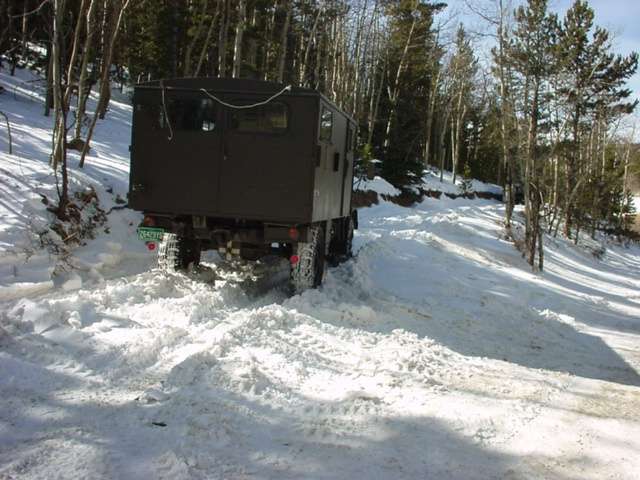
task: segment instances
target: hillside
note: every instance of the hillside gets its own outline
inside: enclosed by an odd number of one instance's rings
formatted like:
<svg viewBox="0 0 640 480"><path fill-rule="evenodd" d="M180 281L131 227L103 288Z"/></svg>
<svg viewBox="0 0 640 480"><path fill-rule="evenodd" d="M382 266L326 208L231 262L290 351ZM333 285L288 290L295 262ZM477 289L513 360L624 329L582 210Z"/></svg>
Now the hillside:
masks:
<svg viewBox="0 0 640 480"><path fill-rule="evenodd" d="M25 77L0 76L8 91L0 97L1 109L10 116L14 130L14 155L0 154L0 478L167 478L291 478L486 479L490 478L633 479L640 468L640 247L603 243L579 245L547 236L546 272L535 276L510 242L502 238L503 205L495 200L428 198L409 208L384 200L360 211L360 228L356 233L354 259L328 271L324 287L291 297L260 271L272 265L232 269L210 254L201 273L168 275L155 269L154 258L134 236L140 215L126 209L109 211L127 191L130 108L124 97L113 101L108 118L100 123L86 169L79 171L71 155L74 189L81 192L92 185L107 219L91 237L59 254L40 245L42 237L60 248L62 238L46 228L54 220L41 200L56 198L48 161L50 120L41 115L42 104ZM361 187L392 195L396 190L380 178ZM427 174L425 189L456 190ZM592 253L604 245L599 259ZM493 188L476 182L475 189Z"/></svg>

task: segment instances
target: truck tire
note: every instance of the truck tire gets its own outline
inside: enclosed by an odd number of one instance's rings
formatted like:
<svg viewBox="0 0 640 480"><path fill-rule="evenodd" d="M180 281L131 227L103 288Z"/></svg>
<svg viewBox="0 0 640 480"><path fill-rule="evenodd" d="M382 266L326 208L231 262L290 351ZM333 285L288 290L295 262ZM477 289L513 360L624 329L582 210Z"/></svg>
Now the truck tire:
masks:
<svg viewBox="0 0 640 480"><path fill-rule="evenodd" d="M325 266L325 242L323 229L318 226L310 228L310 242L299 242L295 250L295 254L299 257L297 263L291 267L291 283L294 293L301 293L308 289L320 287L323 279Z"/></svg>
<svg viewBox="0 0 640 480"><path fill-rule="evenodd" d="M163 239L160 243L158 250L158 264L161 269L167 271L184 271L188 269L191 264L194 267L198 266L200 262L201 250L199 242L196 240L178 236L172 233L165 233Z"/></svg>
<svg viewBox="0 0 640 480"><path fill-rule="evenodd" d="M347 229L347 233L345 243L345 255L347 259L351 258L353 255L353 245L354 229L355 231L354 225L354 221L352 217L349 217L348 221Z"/></svg>
<svg viewBox="0 0 640 480"><path fill-rule="evenodd" d="M352 249L354 230L354 222L351 216L340 220L341 224L337 230L337 234L335 234L331 240L329 250L329 257L333 266L337 266L338 264L347 260L352 257Z"/></svg>

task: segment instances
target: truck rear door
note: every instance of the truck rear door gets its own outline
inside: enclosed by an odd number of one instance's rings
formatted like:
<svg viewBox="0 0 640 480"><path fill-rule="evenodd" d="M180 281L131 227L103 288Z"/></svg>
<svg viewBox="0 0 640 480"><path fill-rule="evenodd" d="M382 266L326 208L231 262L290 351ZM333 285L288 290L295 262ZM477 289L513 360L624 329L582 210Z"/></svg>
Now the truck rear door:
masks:
<svg viewBox="0 0 640 480"><path fill-rule="evenodd" d="M222 153L221 113L216 103L196 92L190 96L182 92L178 93L166 92L164 103L159 92L155 91L134 100L134 134L132 144L131 200L135 208L144 210L171 213L212 213L217 210L219 169Z"/></svg>
<svg viewBox="0 0 640 480"><path fill-rule="evenodd" d="M275 100L265 105L244 109L225 108L227 118L223 148L223 159L221 164L219 201L221 211L226 215L235 215L247 218L289 221L303 217L311 207L307 198L311 153L305 133L305 122L293 123L291 113L296 100L289 98ZM241 100L230 98L230 104L252 103L245 98Z"/></svg>

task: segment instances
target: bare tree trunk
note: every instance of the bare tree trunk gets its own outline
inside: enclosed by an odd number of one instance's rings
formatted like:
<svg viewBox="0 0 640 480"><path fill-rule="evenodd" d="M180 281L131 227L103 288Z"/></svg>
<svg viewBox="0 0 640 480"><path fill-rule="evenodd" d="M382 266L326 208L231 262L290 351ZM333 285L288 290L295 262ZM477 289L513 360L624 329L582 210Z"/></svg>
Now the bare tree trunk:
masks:
<svg viewBox="0 0 640 480"><path fill-rule="evenodd" d="M437 100L437 94L439 82L440 82L441 68L438 67L435 78L432 78L432 84L430 90L425 131L425 138L424 161L425 167L428 166L431 153L431 149L433 122Z"/></svg>
<svg viewBox="0 0 640 480"><path fill-rule="evenodd" d="M287 55L287 43L289 27L292 13L292 7L289 0L285 0L284 5L285 10L286 8L286 13L284 25L281 32L279 53L278 60L277 76L276 79L278 82L282 83L284 78L284 71L285 63Z"/></svg>
<svg viewBox="0 0 640 480"><path fill-rule="evenodd" d="M368 4L368 0L365 0L362 7L362 12L359 16L356 29L355 43L354 62L353 69L354 67L354 85L355 89L352 101L352 106L351 110L353 116L357 118L359 103L358 103L361 85L360 86L361 64L361 50L366 47L361 42L364 26L365 18L365 14Z"/></svg>
<svg viewBox="0 0 640 480"><path fill-rule="evenodd" d="M111 6L111 2L109 0L105 0L103 4L103 15L101 33L101 55L100 72L107 72L106 81L106 85L103 84L103 80L101 80L100 87L100 95L97 107L99 114L99 118L103 119L106 114L111 93L108 74L110 67L110 63L105 65L105 61L108 55L109 43L109 38L111 34L110 28L112 27L110 20L112 16L111 17L110 10L116 6Z"/></svg>
<svg viewBox="0 0 640 480"><path fill-rule="evenodd" d="M26 59L27 53L27 36L28 14L27 16L28 8L28 1L24 0L22 19L21 32L21 54L23 59Z"/></svg>
<svg viewBox="0 0 640 480"><path fill-rule="evenodd" d="M222 0L225 2L223 8L221 19L221 26L219 31L218 50L218 77L226 77L226 65L227 55L226 48L228 35L230 11L230 4L229 0Z"/></svg>
<svg viewBox="0 0 640 480"><path fill-rule="evenodd" d="M57 215L63 219L66 215L66 210L68 203L68 178L66 156L66 110L64 104L64 96L62 90L62 66L61 61L62 55L61 51L62 35L62 25L64 14L65 4L65 0L54 0L52 51L53 99L55 116L53 136L52 155L52 166L57 178L57 172L59 167L61 169L62 179L62 186L57 185L59 200L57 211Z"/></svg>
<svg viewBox="0 0 640 480"><path fill-rule="evenodd" d="M380 73L380 80L379 85L376 93L375 83L374 84L374 88L372 89L370 113L368 127L368 133L367 144L371 145L377 119L380 100L382 92L382 87L384 80L386 72L386 60ZM375 69L373 74L375 82L376 71L375 73ZM376 63L377 66L378 59Z"/></svg>
<svg viewBox="0 0 640 480"><path fill-rule="evenodd" d="M412 22L396 72L394 81L392 86L389 86L389 91L390 109L385 132L384 146L385 148L389 146L392 122L395 115L397 100L399 93L399 83L413 35L414 30L417 22L417 18L414 14Z"/></svg>
<svg viewBox="0 0 640 480"><path fill-rule="evenodd" d="M45 100L45 104L44 115L48 117L53 106L54 100L54 91L53 68L53 63L52 42L46 41L46 58L47 68L45 86L46 84Z"/></svg>
<svg viewBox="0 0 640 480"><path fill-rule="evenodd" d="M455 185L460 156L461 131L466 113L467 106L463 104L463 96L464 92L462 88L458 94L458 99L456 109L455 127L452 133L452 161L453 183Z"/></svg>
<svg viewBox="0 0 640 480"><path fill-rule="evenodd" d="M320 73L322 54L322 36L320 35L316 42L316 59L314 69L314 87L316 90L320 90L320 82L321 80Z"/></svg>
<svg viewBox="0 0 640 480"><path fill-rule="evenodd" d="M623 181L623 205L622 205L625 210L629 210L629 182L628 184L631 151L633 144L637 125L634 124L625 149L623 162L624 166ZM620 219L624 222L624 218Z"/></svg>
<svg viewBox="0 0 640 480"><path fill-rule="evenodd" d="M539 236L539 232L540 220L539 216L541 195L539 185L536 147L537 147L539 112L540 80L537 78L533 78L533 93L531 107L531 112L529 116L529 124L527 140L527 157L525 163L525 215L526 219L525 230L525 241L527 253L527 260L531 267L535 269L535 258Z"/></svg>
<svg viewBox="0 0 640 480"><path fill-rule="evenodd" d="M308 85L308 82L306 82L306 71L312 42L315 41L318 24L320 18L323 12L324 8L324 3L317 11L312 29L307 40L302 61L300 65L299 74L299 85Z"/></svg>
<svg viewBox="0 0 640 480"><path fill-rule="evenodd" d="M191 58L192 54L197 42L200 37L201 32L204 25L205 15L207 10L208 4L208 0L204 0L196 28L194 32L193 37L187 46L185 53L184 63L183 68L183 76L188 78L191 74ZM206 42L205 47L206 49Z"/></svg>
<svg viewBox="0 0 640 480"><path fill-rule="evenodd" d="M500 130L502 142L502 166L504 173L504 183L503 181L505 204L505 227L509 236L511 231L511 221L515 203L514 183L515 179L515 158L518 142L514 140L514 129L513 124L515 120L510 87L508 80L508 70L506 66L506 49L507 43L506 32L507 28L506 24L507 10L504 0L497 0L497 6L499 11L497 19L493 22L497 28L499 86L500 92Z"/></svg>
<svg viewBox="0 0 640 480"><path fill-rule="evenodd" d="M334 101L336 100L338 95L337 91L337 86L339 82L339 73L338 56L339 44L338 37L339 39L337 20L334 20L331 27L333 50L331 57L332 57L332 71L331 75L330 88L329 90Z"/></svg>
<svg viewBox="0 0 640 480"><path fill-rule="evenodd" d="M541 273L542 272L544 268L544 255L543 236L544 234L542 228L538 227L538 269Z"/></svg>
<svg viewBox="0 0 640 480"><path fill-rule="evenodd" d="M238 0L238 19L236 27L234 46L233 68L232 75L233 78L239 78L241 74L242 60L242 47L243 37L246 26L246 0Z"/></svg>
<svg viewBox="0 0 640 480"><path fill-rule="evenodd" d="M264 34L262 41L263 54L261 60L259 70L260 74L259 78L266 81L270 79L270 67L272 63L273 47L272 45L273 41L273 33L275 29L276 15L279 8L279 0L274 0L273 4L273 8L265 24Z"/></svg>
<svg viewBox="0 0 640 480"><path fill-rule="evenodd" d="M193 75L194 77L198 77L200 73L206 54L210 47L210 44L214 28L217 21L221 5L221 0L216 1L216 7L214 15L211 20L203 46L201 50L196 68Z"/></svg>
<svg viewBox="0 0 640 480"><path fill-rule="evenodd" d="M12 49L9 40L11 39L13 32L13 2L9 0L0 0L0 18L3 20L0 24L0 66L2 63L2 57L5 56L10 57L9 59L12 65L10 75L14 76L16 58L11 51Z"/></svg>
<svg viewBox="0 0 640 480"><path fill-rule="evenodd" d="M78 99L76 113L75 133L74 138L79 139L81 135L82 126L86 112L86 106L90 91L90 87L87 87L88 63L90 55L92 40L95 32L92 24L94 19L97 4L98 0L91 0L87 16L86 27L86 35L83 50L80 71L80 76L78 82Z"/></svg>
<svg viewBox="0 0 640 480"><path fill-rule="evenodd" d="M572 190L572 186L575 180L576 170L580 153L579 152L582 147L580 141L580 132L579 128L581 116L581 111L578 105L573 116L573 141L574 143L572 152L568 156L566 167L565 190L567 194L565 202L565 218L564 233L567 238L571 238L571 228L574 214L573 213L573 195L567 195Z"/></svg>
<svg viewBox="0 0 640 480"><path fill-rule="evenodd" d="M449 120L450 112L450 108L445 109L444 116L439 123L438 151L440 158L440 182L443 182L443 173L445 168L446 152L446 147L445 140L447 129L447 124Z"/></svg>
<svg viewBox="0 0 640 480"><path fill-rule="evenodd" d="M456 147L457 147L455 139L455 132L456 128L455 124L456 122L454 118L452 118L450 128L450 138L451 160L452 182L454 186L456 181L455 163L457 154L456 151Z"/></svg>
<svg viewBox="0 0 640 480"><path fill-rule="evenodd" d="M74 70L80 44L80 38L84 24L82 20L85 17L88 5L87 0L81 0L79 13L75 28L70 57L68 62L67 75L67 86L64 95L64 107L67 108L69 104L71 95L73 90L73 83Z"/></svg>
<svg viewBox="0 0 640 480"><path fill-rule="evenodd" d="M109 66L111 64L111 60L115 43L122 19L127 8L131 0L122 0L115 24L111 32L111 36L108 43L107 51L102 53L105 57L102 63L107 67L102 71L102 75L100 85L100 96L98 104L105 94L105 87L108 82ZM90 147L90 142L98 119L100 115L100 111L97 109L93 116L81 154L79 165L80 168L83 168L86 156Z"/></svg>
<svg viewBox="0 0 640 480"><path fill-rule="evenodd" d="M67 125L61 124L63 108L61 51L62 19L64 14L65 0L54 0L52 51L53 102L54 114L55 115L51 163L55 171L62 162L62 155L64 151L64 132Z"/></svg>
<svg viewBox="0 0 640 480"><path fill-rule="evenodd" d="M548 226L548 233L552 232L554 222L557 216L558 209L559 205L558 201L559 177L559 159L557 155L552 158L553 164L553 189L551 197L552 201L551 209L552 209Z"/></svg>

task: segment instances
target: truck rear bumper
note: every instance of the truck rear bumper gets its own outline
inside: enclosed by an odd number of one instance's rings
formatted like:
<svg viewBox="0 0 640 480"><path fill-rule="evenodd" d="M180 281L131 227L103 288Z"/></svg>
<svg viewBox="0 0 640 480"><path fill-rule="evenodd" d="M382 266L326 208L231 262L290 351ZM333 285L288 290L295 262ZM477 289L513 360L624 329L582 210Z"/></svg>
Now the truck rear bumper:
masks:
<svg viewBox="0 0 640 480"><path fill-rule="evenodd" d="M282 243L308 242L309 230L309 225L291 224L277 224L260 221L242 220L232 220L221 218L187 215L170 215L151 212L145 212L145 219L152 218L153 225L163 229L168 232L183 236L187 236L210 243L212 248L218 248L218 246L226 246L229 242L259 245L277 242Z"/></svg>

